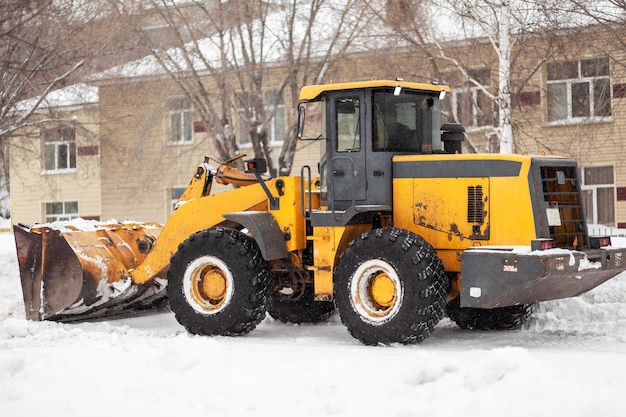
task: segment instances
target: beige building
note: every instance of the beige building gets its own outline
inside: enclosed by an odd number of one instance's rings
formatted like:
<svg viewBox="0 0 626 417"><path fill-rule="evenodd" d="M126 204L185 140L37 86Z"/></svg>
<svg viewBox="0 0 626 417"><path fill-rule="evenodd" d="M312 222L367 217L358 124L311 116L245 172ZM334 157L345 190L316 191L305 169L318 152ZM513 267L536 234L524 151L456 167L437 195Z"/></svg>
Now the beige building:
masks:
<svg viewBox="0 0 626 417"><path fill-rule="evenodd" d="M31 132L11 149L11 193L13 208L13 223L41 222L78 216L90 218L164 222L171 212L173 203L190 180L196 167L206 155L217 155L213 140L187 98L168 77L127 73L123 75L101 77L91 85L98 90L98 101L58 107L58 113L71 122ZM516 153L558 154L576 158L580 164L588 222L626 228L626 169L622 163L625 143L621 135L626 123L626 73L623 67L626 57L621 50L607 50L612 43L596 33L581 33L552 53L544 39L533 39L524 44L527 50L520 52L512 70L514 145ZM460 57L472 82L447 59L437 58L437 74L433 74L433 63L410 50L352 55L327 73L327 80L343 81L402 76L411 81L423 81L422 74L446 80L454 89L447 99L445 120L462 122L468 131L463 152L498 152L496 131L497 119L494 103L488 96L497 90L497 62L490 44L450 44L447 55ZM276 157L287 131L286 116L296 105L287 91L279 101L271 132ZM315 142L300 142L291 175L299 175L301 165L309 164L315 173L320 145ZM249 138L235 119L232 125L238 135L241 152L250 151ZM202 81L210 85L215 81L208 76Z"/></svg>
<svg viewBox="0 0 626 417"><path fill-rule="evenodd" d="M515 132L515 143L517 152L559 154L577 159L581 168L581 180L588 223L626 228L626 165L623 161L626 157L626 139L623 134L626 124L626 72L623 65L626 60L625 52L617 45L611 33L591 31L567 36L567 50L544 63L537 72L530 77L527 85L518 96L514 110Z"/></svg>
<svg viewBox="0 0 626 417"><path fill-rule="evenodd" d="M102 210L101 205L100 135L99 130L100 126L97 88L80 84L51 93L35 118L42 123L23 129L20 136L13 137L10 148L12 224L20 223L49 222L74 218L79 216L88 219L100 219Z"/></svg>

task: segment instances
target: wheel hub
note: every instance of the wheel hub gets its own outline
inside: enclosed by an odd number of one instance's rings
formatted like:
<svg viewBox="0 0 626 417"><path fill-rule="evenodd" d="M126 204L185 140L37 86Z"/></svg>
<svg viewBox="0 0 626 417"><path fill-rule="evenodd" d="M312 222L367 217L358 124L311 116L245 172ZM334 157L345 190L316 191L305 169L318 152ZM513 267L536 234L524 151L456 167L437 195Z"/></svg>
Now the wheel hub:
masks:
<svg viewBox="0 0 626 417"><path fill-rule="evenodd" d="M212 268L204 273L201 277L198 286L201 295L212 304L216 304L223 299L227 288L226 280L223 274L218 270Z"/></svg>
<svg viewBox="0 0 626 417"><path fill-rule="evenodd" d="M378 274L372 278L370 287L369 288L369 293L374 305L377 305L383 308L387 308L393 304L395 297L395 286L393 280L384 272Z"/></svg>

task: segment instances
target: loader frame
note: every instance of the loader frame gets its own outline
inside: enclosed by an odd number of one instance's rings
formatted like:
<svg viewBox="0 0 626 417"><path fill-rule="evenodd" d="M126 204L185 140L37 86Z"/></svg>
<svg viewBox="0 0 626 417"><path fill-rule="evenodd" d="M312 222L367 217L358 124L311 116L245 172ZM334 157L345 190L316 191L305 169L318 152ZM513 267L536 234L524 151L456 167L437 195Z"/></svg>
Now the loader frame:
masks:
<svg viewBox="0 0 626 417"><path fill-rule="evenodd" d="M125 306L133 307L167 297L177 320L191 333L207 335L240 335L252 331L268 313L280 321L306 323L325 321L336 308L349 332L364 344L418 343L427 338L446 312L462 327L494 328L494 317L500 321L496 328L512 328L527 319L534 302L576 296L626 270L626 249L612 248L608 238L593 246L586 227L576 162L568 158L520 155L462 155L463 127L441 122L441 101L450 89L445 86L376 79L369 81L308 86L301 89L297 136L321 143L319 177L312 178L310 166L303 166L299 177L264 178L266 162L256 158L244 161L245 170L238 169L240 155L213 168L208 157L195 169L190 182L165 225L131 223L100 225L89 230L49 225L15 226L15 235L27 318L38 320L64 320L115 314ZM237 186L223 193L211 194L213 182Z"/></svg>

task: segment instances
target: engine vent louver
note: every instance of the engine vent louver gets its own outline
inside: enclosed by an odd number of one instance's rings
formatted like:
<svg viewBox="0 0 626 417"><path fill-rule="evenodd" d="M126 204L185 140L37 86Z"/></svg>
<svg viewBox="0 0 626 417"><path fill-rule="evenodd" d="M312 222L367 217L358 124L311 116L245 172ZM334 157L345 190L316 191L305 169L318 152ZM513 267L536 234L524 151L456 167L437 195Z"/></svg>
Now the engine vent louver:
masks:
<svg viewBox="0 0 626 417"><path fill-rule="evenodd" d="M484 221L484 212L483 191L483 187L479 185L477 186L468 186L468 200L467 219L468 223L473 223L482 224Z"/></svg>

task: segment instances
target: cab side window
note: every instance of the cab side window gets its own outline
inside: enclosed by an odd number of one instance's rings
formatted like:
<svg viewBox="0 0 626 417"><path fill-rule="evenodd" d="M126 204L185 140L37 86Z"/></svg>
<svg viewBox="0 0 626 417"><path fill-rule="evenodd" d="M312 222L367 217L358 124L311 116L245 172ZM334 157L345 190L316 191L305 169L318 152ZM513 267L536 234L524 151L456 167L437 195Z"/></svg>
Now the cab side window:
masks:
<svg viewBox="0 0 626 417"><path fill-rule="evenodd" d="M375 92L373 101L374 105L373 134L373 145L374 151L390 151L420 153L424 149L423 145L430 143L429 135L424 131L432 105L432 98L413 94L401 94L397 96L390 92Z"/></svg>
<svg viewBox="0 0 626 417"><path fill-rule="evenodd" d="M337 144L337 151L342 152L359 151L361 146L360 117L360 103L358 98L339 98L336 103L337 115L337 133L338 137Z"/></svg>

